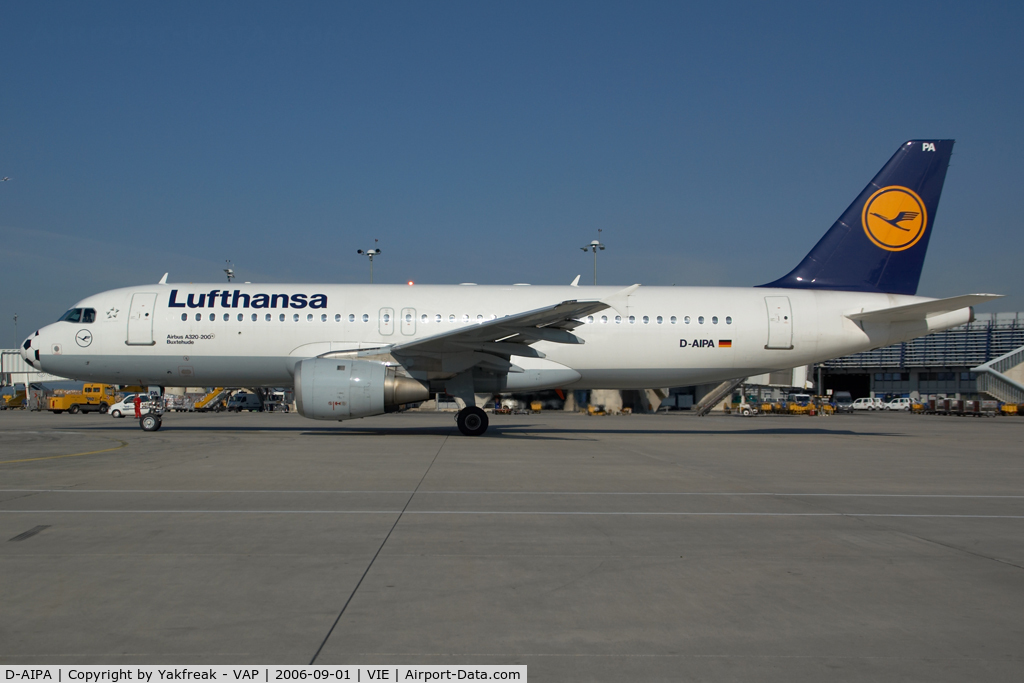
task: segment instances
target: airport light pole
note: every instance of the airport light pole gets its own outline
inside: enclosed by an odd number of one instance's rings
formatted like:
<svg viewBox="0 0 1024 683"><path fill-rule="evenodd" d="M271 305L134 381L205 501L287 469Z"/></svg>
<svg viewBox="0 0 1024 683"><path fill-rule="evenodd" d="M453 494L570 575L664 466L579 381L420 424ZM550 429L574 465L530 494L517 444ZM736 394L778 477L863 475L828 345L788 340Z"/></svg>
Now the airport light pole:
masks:
<svg viewBox="0 0 1024 683"><path fill-rule="evenodd" d="M233 269L233 263L229 260L224 260L228 267L223 269L227 277L228 283L231 283L235 276Z"/></svg>
<svg viewBox="0 0 1024 683"><path fill-rule="evenodd" d="M14 348L18 348L20 344L20 340L18 336L17 325L18 315L15 313L13 317L15 336L15 343Z"/></svg>
<svg viewBox="0 0 1024 683"><path fill-rule="evenodd" d="M361 249L357 250L357 254L364 255L368 256L369 260L370 268L370 284L373 284L373 260L374 256L379 255L382 251L378 248L372 248L374 249L364 250ZM375 238L375 244L379 241Z"/></svg>
<svg viewBox="0 0 1024 683"><path fill-rule="evenodd" d="M585 252L589 250L593 252L593 258L594 262L593 271L594 285L597 286L597 252L600 250L605 250L606 246L597 239L596 239L591 241L588 245L581 247L581 250ZM599 235L602 231L600 228L598 231Z"/></svg>

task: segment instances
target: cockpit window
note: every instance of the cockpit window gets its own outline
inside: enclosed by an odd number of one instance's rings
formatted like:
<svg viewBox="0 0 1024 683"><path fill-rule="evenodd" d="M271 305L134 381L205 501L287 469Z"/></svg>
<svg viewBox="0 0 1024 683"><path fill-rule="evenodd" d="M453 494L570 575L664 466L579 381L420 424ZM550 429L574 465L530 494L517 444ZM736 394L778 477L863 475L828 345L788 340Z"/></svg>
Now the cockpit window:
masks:
<svg viewBox="0 0 1024 683"><path fill-rule="evenodd" d="M73 308L66 312L58 321L66 321L78 323L94 323L96 318L96 313L95 309L89 308Z"/></svg>

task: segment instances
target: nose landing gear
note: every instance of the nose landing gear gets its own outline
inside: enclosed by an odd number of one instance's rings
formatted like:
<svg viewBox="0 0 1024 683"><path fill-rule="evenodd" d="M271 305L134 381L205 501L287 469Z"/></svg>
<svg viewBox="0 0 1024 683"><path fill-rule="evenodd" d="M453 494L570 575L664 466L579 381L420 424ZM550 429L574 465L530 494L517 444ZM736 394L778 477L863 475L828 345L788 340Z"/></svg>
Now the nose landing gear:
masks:
<svg viewBox="0 0 1024 683"><path fill-rule="evenodd" d="M162 420L160 416L151 414L147 414L140 418L140 426L143 431L151 432L158 431L162 425Z"/></svg>

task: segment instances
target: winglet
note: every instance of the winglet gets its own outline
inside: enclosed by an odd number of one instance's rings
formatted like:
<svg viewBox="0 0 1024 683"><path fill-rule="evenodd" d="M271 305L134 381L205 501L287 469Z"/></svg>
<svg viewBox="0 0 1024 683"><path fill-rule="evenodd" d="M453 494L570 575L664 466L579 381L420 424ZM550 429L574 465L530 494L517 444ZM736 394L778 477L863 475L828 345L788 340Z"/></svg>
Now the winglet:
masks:
<svg viewBox="0 0 1024 683"><path fill-rule="evenodd" d="M159 280L158 284L164 285L168 284L167 280L169 273L165 273L161 279Z"/></svg>
<svg viewBox="0 0 1024 683"><path fill-rule="evenodd" d="M621 314L625 314L625 310L628 305L628 297L634 293L641 285L639 284L634 284L607 297L601 300L601 302L611 307Z"/></svg>
<svg viewBox="0 0 1024 683"><path fill-rule="evenodd" d="M570 286L574 287L578 287L578 284L581 276L578 274L575 278L571 283Z"/></svg>

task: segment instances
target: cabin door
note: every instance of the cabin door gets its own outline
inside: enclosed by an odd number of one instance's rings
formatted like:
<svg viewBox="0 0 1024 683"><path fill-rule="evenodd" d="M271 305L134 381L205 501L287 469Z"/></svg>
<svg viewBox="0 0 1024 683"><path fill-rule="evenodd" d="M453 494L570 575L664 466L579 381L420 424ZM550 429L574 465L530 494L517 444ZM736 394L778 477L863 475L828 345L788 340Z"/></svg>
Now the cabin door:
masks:
<svg viewBox="0 0 1024 683"><path fill-rule="evenodd" d="M144 345L151 346L155 344L153 337L153 324L157 294L149 292L135 293L132 297L128 319L127 339L126 344L131 345Z"/></svg>
<svg viewBox="0 0 1024 683"><path fill-rule="evenodd" d="M793 332L791 303L789 297L783 296L769 296L765 298L768 317L768 337L765 349L792 349Z"/></svg>

